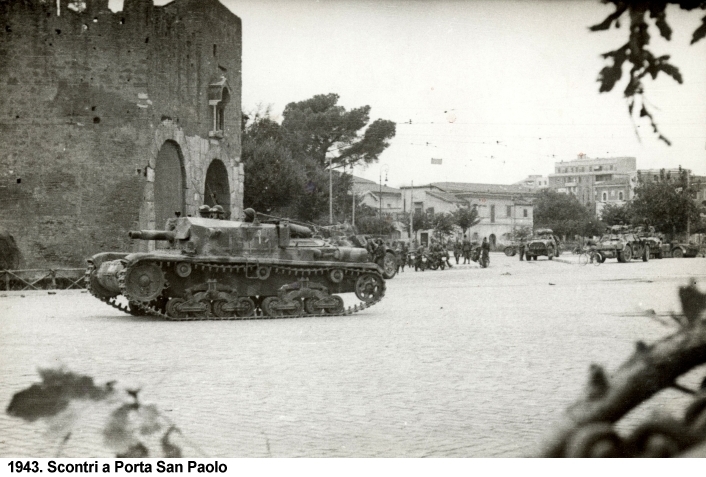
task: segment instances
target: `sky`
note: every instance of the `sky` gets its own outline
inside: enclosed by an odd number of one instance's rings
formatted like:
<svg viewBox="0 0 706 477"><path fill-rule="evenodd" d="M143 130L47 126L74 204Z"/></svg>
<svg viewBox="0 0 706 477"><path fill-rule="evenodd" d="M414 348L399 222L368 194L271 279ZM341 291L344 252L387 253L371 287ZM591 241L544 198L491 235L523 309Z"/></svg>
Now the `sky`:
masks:
<svg viewBox="0 0 706 477"><path fill-rule="evenodd" d="M243 21L243 112L270 105L276 120L289 102L305 100L317 94L337 93L344 107L371 106L371 120L382 118L397 122L397 132L377 164L355 169L354 174L376 181L381 177L392 187L441 181L513 183L531 174L550 175L556 162L575 160L580 152L590 157L636 156L638 168L690 168L695 174L706 175L706 40L690 46L691 36L704 12L684 12L670 5L666 17L675 32L670 42L661 39L653 27L652 49L657 55L668 54L682 72L684 85L662 75L646 82L646 98L662 133L673 142L670 147L659 141L645 118L630 118L622 91L626 83L621 81L612 92L599 94L597 76L605 62L600 55L625 43L628 32L625 22L620 29L591 33L587 28L602 21L614 8L597 0L509 1L408 1L220 0ZM431 158L443 159L441 165L431 165Z"/></svg>

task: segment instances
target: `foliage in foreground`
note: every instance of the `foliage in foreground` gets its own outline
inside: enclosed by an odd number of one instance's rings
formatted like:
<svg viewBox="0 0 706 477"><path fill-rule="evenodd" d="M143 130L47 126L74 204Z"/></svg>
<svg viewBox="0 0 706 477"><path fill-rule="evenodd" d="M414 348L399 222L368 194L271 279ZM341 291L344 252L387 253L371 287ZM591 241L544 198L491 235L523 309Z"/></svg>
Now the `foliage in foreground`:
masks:
<svg viewBox="0 0 706 477"><path fill-rule="evenodd" d="M100 386L96 385L92 378L62 369L41 369L37 370L42 380L14 394L6 410L7 414L30 423L40 422L47 426L49 436L55 441L56 455L60 456L65 447L70 444L71 436L82 433L95 427L97 420L99 424L101 443L117 457L182 457L182 446L172 440L182 432L153 404L142 404L138 398L139 390L121 389L112 381Z"/></svg>

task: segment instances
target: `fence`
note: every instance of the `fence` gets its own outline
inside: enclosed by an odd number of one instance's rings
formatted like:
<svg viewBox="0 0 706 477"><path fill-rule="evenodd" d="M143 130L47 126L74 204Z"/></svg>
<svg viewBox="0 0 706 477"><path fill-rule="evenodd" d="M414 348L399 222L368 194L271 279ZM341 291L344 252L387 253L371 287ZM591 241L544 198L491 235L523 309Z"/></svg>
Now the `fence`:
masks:
<svg viewBox="0 0 706 477"><path fill-rule="evenodd" d="M81 289L85 288L84 279L85 269L74 268L72 269L40 269L18 270L0 270L1 281L4 291L17 290L21 291L26 290L65 289Z"/></svg>

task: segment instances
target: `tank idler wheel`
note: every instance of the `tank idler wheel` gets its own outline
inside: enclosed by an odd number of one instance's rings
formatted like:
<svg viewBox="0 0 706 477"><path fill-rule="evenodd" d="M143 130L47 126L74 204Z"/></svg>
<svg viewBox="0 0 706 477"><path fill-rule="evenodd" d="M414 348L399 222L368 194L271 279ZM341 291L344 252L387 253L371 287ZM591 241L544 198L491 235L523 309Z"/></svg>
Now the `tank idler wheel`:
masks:
<svg viewBox="0 0 706 477"><path fill-rule="evenodd" d="M139 263L127 268L124 278L128 296L135 301L146 302L150 302L159 296L164 289L166 282L164 275L159 266L154 263Z"/></svg>
<svg viewBox="0 0 706 477"><path fill-rule="evenodd" d="M176 318L185 318L188 316L187 313L181 311L181 306L187 302L181 298L171 298L167 303L166 308L166 312L168 316Z"/></svg>
<svg viewBox="0 0 706 477"><path fill-rule="evenodd" d="M378 300L383 296L384 290L384 284L381 278L375 275L368 273L360 276L357 281L355 287L355 293L358 299L368 303Z"/></svg>
<svg viewBox="0 0 706 477"><path fill-rule="evenodd" d="M301 302L296 300L290 301L286 301L274 296L272 296L264 299L261 306L264 314L267 316L289 316L299 314L302 310L302 306Z"/></svg>

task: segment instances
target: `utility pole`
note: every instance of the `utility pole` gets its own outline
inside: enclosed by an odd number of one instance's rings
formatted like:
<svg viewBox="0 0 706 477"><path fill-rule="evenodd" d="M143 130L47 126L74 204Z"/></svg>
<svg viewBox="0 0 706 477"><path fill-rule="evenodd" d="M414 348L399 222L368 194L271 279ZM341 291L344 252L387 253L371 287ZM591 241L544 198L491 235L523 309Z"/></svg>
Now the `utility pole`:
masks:
<svg viewBox="0 0 706 477"><path fill-rule="evenodd" d="M332 184L332 159L333 158L329 157L329 206L330 218L329 222L332 226L333 222L333 207Z"/></svg>
<svg viewBox="0 0 706 477"><path fill-rule="evenodd" d="M352 226L355 226L355 216L356 202L356 198L355 191L353 188L352 193Z"/></svg>
<svg viewBox="0 0 706 477"><path fill-rule="evenodd" d="M414 235L413 222L414 209L413 192L414 188L413 184L413 180L411 181L410 196L410 241L412 241Z"/></svg>

